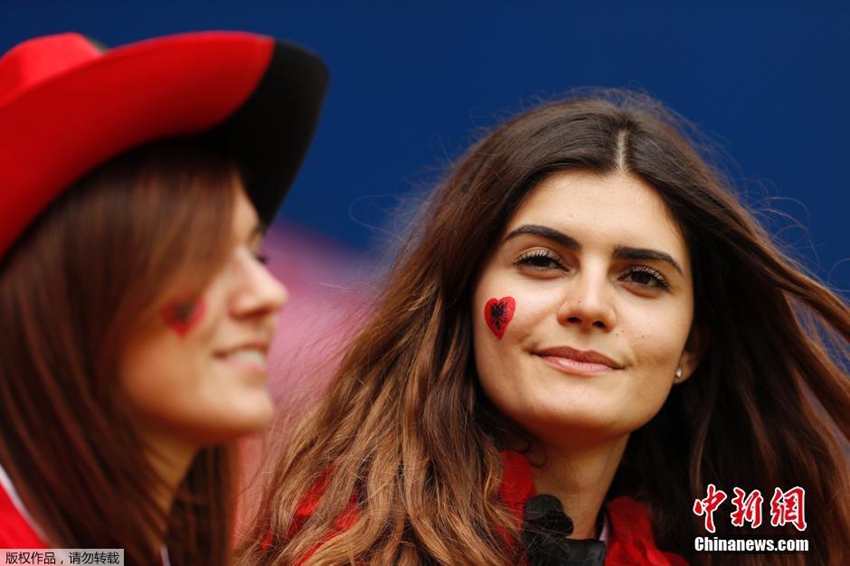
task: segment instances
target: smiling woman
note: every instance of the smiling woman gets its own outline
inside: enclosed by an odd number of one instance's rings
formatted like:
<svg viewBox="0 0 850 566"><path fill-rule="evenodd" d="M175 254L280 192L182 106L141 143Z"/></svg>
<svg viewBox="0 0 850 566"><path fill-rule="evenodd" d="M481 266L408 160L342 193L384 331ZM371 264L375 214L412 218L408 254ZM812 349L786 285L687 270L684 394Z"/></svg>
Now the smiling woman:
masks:
<svg viewBox="0 0 850 566"><path fill-rule="evenodd" d="M222 242L226 252L222 261L197 299L188 303L194 305L188 314L175 322L170 316L162 316L129 340L121 355L119 372L122 389L134 401L131 410L143 431L152 436L166 435L184 440L189 449L185 454L190 457L200 445L230 441L263 428L272 417L273 407L266 385L266 355L276 324L275 314L286 302L286 291L259 262L255 252L261 237L256 212L241 188L234 187L234 208L230 237ZM175 302L169 297L169 302L161 311L166 312ZM173 296L182 297L177 290Z"/></svg>
<svg viewBox="0 0 850 566"><path fill-rule="evenodd" d="M850 387L846 373L850 315L841 300L785 257L689 143L672 116L654 101L627 93L605 92L537 107L505 123L468 150L427 204L414 234L391 269L374 316L352 344L324 400L305 421L279 460L242 558L245 564L481 564L736 565L844 565L849 559L845 537L850 527L847 458L841 447L850 437ZM804 487L806 501L784 518L806 514L806 532L799 534L800 520L755 522L744 530L715 515L716 537L807 537L809 553L715 555L695 552L695 537L705 535L703 498L715 488L770 494Z"/></svg>
<svg viewBox="0 0 850 566"><path fill-rule="evenodd" d="M230 564L234 498L234 440L262 429L272 416L272 402L266 386L266 352L287 292L266 269L257 253L264 225L271 221L291 183L315 126L326 79L324 65L309 53L266 37L219 31L158 38L109 51L77 33L36 38L14 48L0 60L0 309L0 548L118 549L127 565L224 566Z"/></svg>
<svg viewBox="0 0 850 566"><path fill-rule="evenodd" d="M148 564L161 543L169 548L170 564L216 563L228 554L227 527L232 510L233 440L263 428L272 416L263 358L286 292L255 258L257 214L245 195L234 164L187 141L158 143L127 154L99 168L62 195L6 257L0 279L2 357L4 438L0 455L38 539L67 547L124 548L127 560ZM185 521L204 537L222 537L195 547L177 527ZM30 545L0 530L0 541L21 547ZM62 466L46 465L48 461L70 463ZM78 505L81 496L92 505Z"/></svg>
<svg viewBox="0 0 850 566"><path fill-rule="evenodd" d="M532 191L507 227L508 234L484 266L473 296L472 313L476 367L483 390L499 411L552 448L609 443L618 462L629 433L646 423L661 408L675 380L685 380L697 366L701 352L686 347L693 320L693 292L689 259L683 235L665 212L663 200L639 178L620 174L599 175L587 172L564 172L552 175ZM477 316L489 298L510 293L516 302L516 312L502 340L494 340L484 327L484 317Z"/></svg>
<svg viewBox="0 0 850 566"><path fill-rule="evenodd" d="M624 452L630 433L645 424L660 410L674 384L688 378L698 364L702 353L693 337L693 289L689 256L683 235L668 214L658 194L637 176L621 173L600 174L578 170L554 173L532 190L506 228L507 234L483 267L472 300L475 366L483 392L504 417L517 425L531 441L526 449L531 457L549 461L532 470L536 489L557 496L571 512L575 538L595 538L598 512ZM496 340L484 329L485 317L478 316L489 297L510 293L518 307L502 340ZM583 463L579 474L575 462Z"/></svg>

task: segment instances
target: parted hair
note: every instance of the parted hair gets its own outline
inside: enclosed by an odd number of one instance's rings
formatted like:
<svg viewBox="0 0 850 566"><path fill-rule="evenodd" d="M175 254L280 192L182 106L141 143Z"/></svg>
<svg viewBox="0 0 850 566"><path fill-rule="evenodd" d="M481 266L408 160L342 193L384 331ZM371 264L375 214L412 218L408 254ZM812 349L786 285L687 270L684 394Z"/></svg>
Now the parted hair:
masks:
<svg viewBox="0 0 850 566"><path fill-rule="evenodd" d="M699 565L845 565L850 559L846 536L850 529L846 444L850 430L850 382L846 373L850 320L846 303L782 250L739 201L726 178L701 155L685 121L644 95L606 90L545 104L513 117L482 138L461 157L419 214L415 231L390 268L373 314L353 341L319 404L298 426L271 468L257 514L239 554L240 565L293 565L318 547L305 564L500 564L520 562L523 549L515 520L497 496L502 472L499 454L508 430L480 389L473 359L471 296L478 274L525 197L547 176L557 171L627 172L655 188L685 237L693 267L696 321L710 337L706 354L690 379L674 388L662 409L648 424L633 433L608 496L627 494L648 504L658 545ZM695 499L704 498L709 482L731 492L732 486L760 490L768 501L775 488L805 487L810 551L805 554L695 554L694 537L705 532L692 510ZM318 492L324 491L308 519L296 515L296 510ZM757 531L779 536L801 536L790 525L777 529L765 524ZM337 523L351 505L358 509L353 523L342 530ZM717 536L732 535L730 521L717 521Z"/></svg>

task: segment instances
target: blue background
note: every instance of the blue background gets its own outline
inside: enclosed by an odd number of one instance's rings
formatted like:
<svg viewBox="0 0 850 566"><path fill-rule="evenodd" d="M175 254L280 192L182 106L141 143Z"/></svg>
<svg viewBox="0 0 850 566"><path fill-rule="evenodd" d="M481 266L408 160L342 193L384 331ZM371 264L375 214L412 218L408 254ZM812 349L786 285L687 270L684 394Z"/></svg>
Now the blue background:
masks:
<svg viewBox="0 0 850 566"><path fill-rule="evenodd" d="M394 229L392 210L432 181L475 137L475 131L535 102L581 86L623 86L644 90L680 112L708 134L727 159L728 172L751 204L780 212L764 216L769 227L821 277L835 287L850 290L850 240L846 217L850 194L847 170L850 159L850 62L850 2L761 2L742 5L722 1L700 6L642 2L438 2L420 3L380 2L171 2L19 1L0 0L0 51L32 36L71 30L81 31L113 46L156 35L201 29L242 29L287 38L311 48L325 59L332 72L331 87L317 138L281 217L359 249L380 249Z"/></svg>

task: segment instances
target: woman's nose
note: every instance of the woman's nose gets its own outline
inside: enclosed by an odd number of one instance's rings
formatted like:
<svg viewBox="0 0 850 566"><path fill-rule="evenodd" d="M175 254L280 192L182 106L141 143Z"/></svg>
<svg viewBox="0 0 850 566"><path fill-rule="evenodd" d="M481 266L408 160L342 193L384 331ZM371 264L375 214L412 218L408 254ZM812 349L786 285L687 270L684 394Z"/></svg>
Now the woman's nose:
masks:
<svg viewBox="0 0 850 566"><path fill-rule="evenodd" d="M563 299L557 313L559 322L564 325L576 326L582 328L598 328L609 332L616 324L616 312L613 305L612 290L608 284L607 275L601 272L596 273L590 270L586 270L578 273L565 284Z"/></svg>
<svg viewBox="0 0 850 566"><path fill-rule="evenodd" d="M285 285L272 274L266 266L252 258L244 271L244 279L237 295L233 300L232 307L234 314L241 317L256 315L275 314L285 306L289 299L289 293Z"/></svg>

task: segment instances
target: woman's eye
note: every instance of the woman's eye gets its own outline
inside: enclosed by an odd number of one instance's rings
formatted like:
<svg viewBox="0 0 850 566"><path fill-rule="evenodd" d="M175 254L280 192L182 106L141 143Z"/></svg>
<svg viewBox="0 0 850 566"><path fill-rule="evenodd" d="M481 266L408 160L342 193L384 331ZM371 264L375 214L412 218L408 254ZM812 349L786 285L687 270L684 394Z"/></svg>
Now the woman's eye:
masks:
<svg viewBox="0 0 850 566"><path fill-rule="evenodd" d="M515 261L515 265L522 266L526 266L534 269L541 270L563 267L560 257L553 253L543 250L538 250L523 254Z"/></svg>
<svg viewBox="0 0 850 566"><path fill-rule="evenodd" d="M669 288L669 284L660 272L651 268L643 266L629 268L623 279L636 284L642 287L666 289Z"/></svg>

